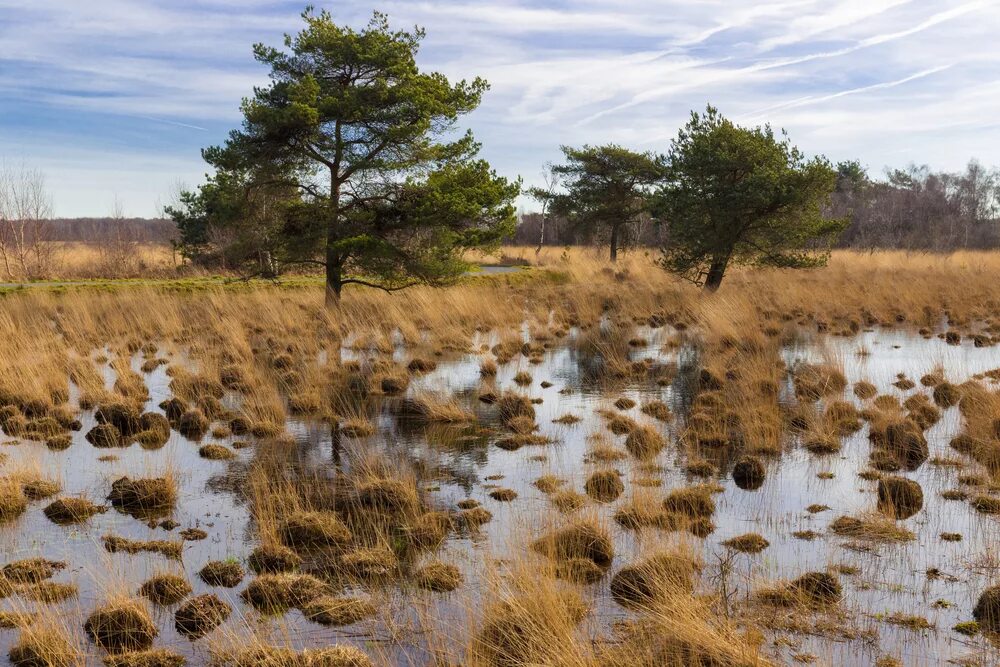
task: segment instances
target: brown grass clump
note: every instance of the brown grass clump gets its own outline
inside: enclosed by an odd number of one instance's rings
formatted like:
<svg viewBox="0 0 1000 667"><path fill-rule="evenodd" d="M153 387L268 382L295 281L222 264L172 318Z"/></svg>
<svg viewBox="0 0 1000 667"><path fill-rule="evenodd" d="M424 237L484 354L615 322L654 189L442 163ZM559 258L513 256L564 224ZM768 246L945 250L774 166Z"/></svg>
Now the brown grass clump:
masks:
<svg viewBox="0 0 1000 667"><path fill-rule="evenodd" d="M23 491L22 485L16 480L9 478L0 478L0 523L4 523L12 521L25 512L28 506L28 501Z"/></svg>
<svg viewBox="0 0 1000 667"><path fill-rule="evenodd" d="M642 460L647 460L657 455L666 445L666 440L658 431L648 426L636 426L630 429L625 442L625 447L630 454L636 458Z"/></svg>
<svg viewBox="0 0 1000 667"><path fill-rule="evenodd" d="M105 667L183 667L186 663L185 657L168 649L159 648L116 655L106 656L103 661Z"/></svg>
<svg viewBox="0 0 1000 667"><path fill-rule="evenodd" d="M879 479L877 488L878 498L878 509L893 518L900 519L909 518L921 510L923 506L923 494L922 489L916 481L894 476L884 476Z"/></svg>
<svg viewBox="0 0 1000 667"><path fill-rule="evenodd" d="M586 494L599 502L607 503L615 500L621 495L624 490L624 484L618 471L610 469L596 471L591 474L586 481L584 486Z"/></svg>
<svg viewBox="0 0 1000 667"><path fill-rule="evenodd" d="M434 361L418 358L413 358L406 367L412 373L427 373L436 369L437 365Z"/></svg>
<svg viewBox="0 0 1000 667"><path fill-rule="evenodd" d="M841 400L837 400L829 403L823 413L823 420L829 430L840 435L849 435L861 429L862 425L859 411L852 403Z"/></svg>
<svg viewBox="0 0 1000 667"><path fill-rule="evenodd" d="M803 597L811 604L834 604L839 601L842 595L842 587L835 576L826 572L809 572L790 582L790 588Z"/></svg>
<svg viewBox="0 0 1000 667"><path fill-rule="evenodd" d="M212 594L204 594L189 599L177 609L174 615L176 630L183 635L191 638L195 638L203 636L222 624L230 616L232 609L230 605Z"/></svg>
<svg viewBox="0 0 1000 667"><path fill-rule="evenodd" d="M128 477L122 477L112 483L111 491L108 496L108 500L116 507L129 511L138 511L159 510L172 508L176 504L177 494L176 481L171 477L163 477L140 479L132 479Z"/></svg>
<svg viewBox="0 0 1000 667"><path fill-rule="evenodd" d="M572 425L582 421L582 418L578 416L573 414L568 413L554 419L553 418L553 423L564 425Z"/></svg>
<svg viewBox="0 0 1000 667"><path fill-rule="evenodd" d="M199 454L202 458L210 460L229 460L235 458L236 454L232 450L222 445L214 443L203 445L199 448Z"/></svg>
<svg viewBox="0 0 1000 667"><path fill-rule="evenodd" d="M978 599L976 604L973 609L973 616L981 628L989 632L1000 632L1000 586L991 586L983 591Z"/></svg>
<svg viewBox="0 0 1000 667"><path fill-rule="evenodd" d="M183 436L192 440L198 440L202 438L208 430L211 422L199 408L191 408L180 415L175 424L177 429Z"/></svg>
<svg viewBox="0 0 1000 667"><path fill-rule="evenodd" d="M835 454L841 451L841 444L840 440L836 435L820 432L813 432L803 436L802 442L805 449L814 454L823 455Z"/></svg>
<svg viewBox="0 0 1000 667"><path fill-rule="evenodd" d="M930 428L940 420L941 416L941 411L936 407L922 394L917 394L907 399L903 405L908 409L907 418L917 424L919 428L924 429Z"/></svg>
<svg viewBox="0 0 1000 667"><path fill-rule="evenodd" d="M130 599L121 599L112 601L90 613L84 625L84 629L89 638L98 646L112 653L122 653L144 650L150 648L158 632L147 610L142 604Z"/></svg>
<svg viewBox="0 0 1000 667"><path fill-rule="evenodd" d="M606 528L586 518L581 518L570 523L566 526L536 540L532 546L534 550L554 560L566 560L576 558L582 558L590 560L600 567L609 568L614 556L614 547Z"/></svg>
<svg viewBox="0 0 1000 667"><path fill-rule="evenodd" d="M248 604L261 612L280 612L306 603L320 596L332 594L330 587L322 581L311 575L285 573L283 574L267 574L258 576L241 592L240 597Z"/></svg>
<svg viewBox="0 0 1000 667"><path fill-rule="evenodd" d="M480 365L480 375L485 378L495 377L498 371L497 363L491 359L483 359Z"/></svg>
<svg viewBox="0 0 1000 667"><path fill-rule="evenodd" d="M562 489L551 494L549 498L552 503L561 513L568 514L574 512L587 504L587 496L571 489Z"/></svg>
<svg viewBox="0 0 1000 667"><path fill-rule="evenodd" d="M615 641L601 646L597 663L603 667L755 667L770 667L773 663L762 655L762 639L760 634L736 622L720 617L711 600L677 591L654 600L643 608L642 613L635 621L623 625L616 634Z"/></svg>
<svg viewBox="0 0 1000 667"><path fill-rule="evenodd" d="M40 478L22 479L22 487L25 497L30 501L41 500L52 496L60 492L62 488L58 482L51 480Z"/></svg>
<svg viewBox="0 0 1000 667"><path fill-rule="evenodd" d="M563 479L551 474L541 475L533 484L540 492L547 494L553 493L567 482Z"/></svg>
<svg viewBox="0 0 1000 667"><path fill-rule="evenodd" d="M665 510L662 506L662 502L644 495L633 497L628 503L619 506L614 515L614 520L622 527L628 530L636 530L646 527L653 527L666 530L678 530L685 522L685 518Z"/></svg>
<svg viewBox="0 0 1000 667"><path fill-rule="evenodd" d="M352 536L348 529L334 513L321 511L300 511L290 515L278 526L278 534L284 544L291 548L308 550L312 549L343 546L351 540Z"/></svg>
<svg viewBox="0 0 1000 667"><path fill-rule="evenodd" d="M610 443L600 439L595 439L592 444L587 456L586 462L609 463L627 458L628 454L618 449Z"/></svg>
<svg viewBox="0 0 1000 667"><path fill-rule="evenodd" d="M373 667L372 661L360 650L351 646L334 645L318 649L309 649L299 652L286 648L263 646L256 646L231 653L214 656L213 665L224 665L230 667Z"/></svg>
<svg viewBox="0 0 1000 667"><path fill-rule="evenodd" d="M323 625L336 627L350 625L375 615L376 609L371 601L363 598L351 597L341 597L330 595L323 595L315 598L303 604L301 610L304 616L310 620Z"/></svg>
<svg viewBox="0 0 1000 667"><path fill-rule="evenodd" d="M419 515L406 525L406 535L409 544L418 549L434 548L440 544L454 528L454 520L448 512L440 511L429 511Z"/></svg>
<svg viewBox="0 0 1000 667"><path fill-rule="evenodd" d="M31 627L22 629L19 639L10 649L8 656L15 667L75 667L82 663L82 655L78 648L67 639L65 631L51 626Z"/></svg>
<svg viewBox="0 0 1000 667"><path fill-rule="evenodd" d="M183 544L179 542L174 542L163 540L134 540L114 535L107 535L102 538L105 549L110 553L120 553L136 554L144 552L158 553L172 560L180 560L182 554Z"/></svg>
<svg viewBox="0 0 1000 667"><path fill-rule="evenodd" d="M471 508L463 509L455 515L455 523L456 527L469 531L473 531L492 520L493 516L486 508L476 506Z"/></svg>
<svg viewBox="0 0 1000 667"><path fill-rule="evenodd" d="M108 422L94 427L85 435L85 439L95 447L100 448L108 448L125 447L127 443L117 428Z"/></svg>
<svg viewBox="0 0 1000 667"><path fill-rule="evenodd" d="M451 423L472 422L476 420L475 415L462 406L456 399L429 394L424 394L416 397L402 399L394 404L395 414L401 417L412 419L419 422L436 423Z"/></svg>
<svg viewBox="0 0 1000 667"><path fill-rule="evenodd" d="M840 536L877 541L900 542L916 539L914 533L897 525L894 520L881 516L871 515L861 517L841 516L834 520L830 525L830 529L835 533Z"/></svg>
<svg viewBox="0 0 1000 667"><path fill-rule="evenodd" d="M632 409L636 406L636 401L630 398L624 396L619 398L614 402L614 406L618 409L624 411Z"/></svg>
<svg viewBox="0 0 1000 667"><path fill-rule="evenodd" d="M15 561L7 564L0 571L0 579L17 584L26 584L37 583L51 578L58 572L66 568L67 563L60 561L53 561L42 558L32 558Z"/></svg>
<svg viewBox="0 0 1000 667"><path fill-rule="evenodd" d="M158 413L146 412L140 416L140 426L141 430L135 434L134 438L142 446L147 449L155 449L163 446L170 439L170 425L169 421L165 416Z"/></svg>
<svg viewBox="0 0 1000 667"><path fill-rule="evenodd" d="M140 595L159 605L168 606L180 602L192 592L192 587L183 576L171 574L161 574L153 577L142 584L138 591Z"/></svg>
<svg viewBox="0 0 1000 667"><path fill-rule="evenodd" d="M208 533L200 528L187 528L178 533L183 540L190 541L197 541L205 539L208 537Z"/></svg>
<svg viewBox="0 0 1000 667"><path fill-rule="evenodd" d="M499 398L496 402L496 408L501 420L505 424L509 424L517 418L527 418L533 423L536 416L534 408L528 398L517 394L507 393Z"/></svg>
<svg viewBox="0 0 1000 667"><path fill-rule="evenodd" d="M624 415L611 413L604 414L607 429L612 433L616 435L623 435L630 434L639 427L638 423L632 419Z"/></svg>
<svg viewBox="0 0 1000 667"><path fill-rule="evenodd" d="M859 399L866 400L874 398L877 394L877 389L875 385L867 381L861 381L856 382L853 388L854 393Z"/></svg>
<svg viewBox="0 0 1000 667"><path fill-rule="evenodd" d="M519 496L515 490L507 488L498 488L490 491L488 496L499 502L510 502L516 499Z"/></svg>
<svg viewBox="0 0 1000 667"><path fill-rule="evenodd" d="M102 506L96 505L86 498L78 497L65 497L56 500L45 507L43 511L46 517L54 523L61 525L67 525L85 522L96 514L105 512L106 508Z"/></svg>
<svg viewBox="0 0 1000 667"><path fill-rule="evenodd" d="M35 615L30 613L20 612L0 611L0 629L21 629L26 628L35 622Z"/></svg>
<svg viewBox="0 0 1000 667"><path fill-rule="evenodd" d="M393 551L384 547L357 549L340 557L339 566L344 573L353 578L363 581L370 581L392 577L398 569L399 565L398 559Z"/></svg>
<svg viewBox="0 0 1000 667"><path fill-rule="evenodd" d="M525 371L518 371L513 378L513 382L521 386L525 386L529 385L533 382L533 378L531 374Z"/></svg>
<svg viewBox="0 0 1000 667"><path fill-rule="evenodd" d="M188 408L186 402L177 397L173 397L160 402L159 407L163 410L166 417L170 423L177 422Z"/></svg>
<svg viewBox="0 0 1000 667"><path fill-rule="evenodd" d="M266 544L257 546L250 555L247 562L250 570L257 574L274 574L293 571L301 565L302 559L293 550L281 545Z"/></svg>
<svg viewBox="0 0 1000 667"><path fill-rule="evenodd" d="M663 508L666 512L689 518L710 518L715 511L715 503L712 497L710 488L706 486L694 486L675 489L663 500Z"/></svg>
<svg viewBox="0 0 1000 667"><path fill-rule="evenodd" d="M367 437L373 435L376 429L373 424L367 420L362 418L351 418L340 423L340 431L344 436L352 438L358 438Z"/></svg>
<svg viewBox="0 0 1000 667"><path fill-rule="evenodd" d="M53 451L63 451L69 448L72 444L72 437L69 435L55 435L46 439L46 444L47 448Z"/></svg>
<svg viewBox="0 0 1000 667"><path fill-rule="evenodd" d="M59 603L76 597L78 592L78 588L76 584L46 581L24 585L17 590L18 595L24 599L47 603Z"/></svg>
<svg viewBox="0 0 1000 667"><path fill-rule="evenodd" d="M734 464L732 475L735 484L740 488L744 490L755 490L760 488L764 483L766 476L766 468L763 462L759 457L751 456L743 456Z"/></svg>
<svg viewBox="0 0 1000 667"><path fill-rule="evenodd" d="M95 413L95 417L99 424L111 424L125 440L141 430L140 422L141 410L133 404L120 401L101 405Z"/></svg>
<svg viewBox="0 0 1000 667"><path fill-rule="evenodd" d="M755 554L760 552L769 546L768 540L758 533L748 533L734 537L721 543L722 545L739 552Z"/></svg>
<svg viewBox="0 0 1000 667"><path fill-rule="evenodd" d="M238 585L242 581L244 574L243 568L238 563L231 561L209 561L198 573L199 577L207 584L211 586L218 586L228 588L232 588Z"/></svg>
<svg viewBox="0 0 1000 667"><path fill-rule="evenodd" d="M463 578L458 568L453 565L435 561L420 567L414 574L414 581L417 586L422 589L435 592L450 592L456 589L462 584Z"/></svg>
<svg viewBox="0 0 1000 667"><path fill-rule="evenodd" d="M951 407L958 404L962 397L962 392L960 388L946 381L942 381L934 387L933 394L934 402L938 405L943 408Z"/></svg>
<svg viewBox="0 0 1000 667"><path fill-rule="evenodd" d="M575 558L562 561L557 563L554 569L554 576L559 579L582 585L588 585L593 584L601 580L605 575L607 570L599 566L589 559L579 558Z"/></svg>
<svg viewBox="0 0 1000 667"><path fill-rule="evenodd" d="M973 497L971 503L972 507L980 513L993 515L1000 514L1000 498L983 494Z"/></svg>
<svg viewBox="0 0 1000 667"><path fill-rule="evenodd" d="M793 377L796 395L800 400L815 401L824 396L836 395L842 393L847 386L846 378L841 370L829 365L817 365L803 364L796 369Z"/></svg>
<svg viewBox="0 0 1000 667"><path fill-rule="evenodd" d="M515 417L509 420L505 424L509 430L519 435L526 435L532 433L538 429L537 424L531 419L522 415L521 417Z"/></svg>
<svg viewBox="0 0 1000 667"><path fill-rule="evenodd" d="M911 419L893 419L886 421L872 422L869 437L873 444L872 457L873 465L879 462L878 455L889 458L889 462L894 462L904 469L914 470L926 461L929 456L929 450L927 442L919 425ZM891 469L882 463L880 469Z"/></svg>
<svg viewBox="0 0 1000 667"><path fill-rule="evenodd" d="M584 648L575 639L576 628L587 612L585 604L574 591L557 588L551 583L541 580L535 581L523 574L506 583L506 589L495 594L497 599L488 603L484 612L480 628L473 638L466 664L470 667L519 667L525 665L562 664L586 664Z"/></svg>
<svg viewBox="0 0 1000 667"><path fill-rule="evenodd" d="M420 504L420 499L414 480L409 480L386 478L372 478L361 482L356 485L352 499L354 504L365 510L400 515L412 515L418 508Z"/></svg>
<svg viewBox="0 0 1000 667"><path fill-rule="evenodd" d="M637 563L624 567L615 574L610 585L611 596L619 604L627 608L646 607L656 600L679 591L689 592L693 590L695 578L701 570L701 566L689 554L680 552L663 552L648 557Z"/></svg>
<svg viewBox="0 0 1000 667"><path fill-rule="evenodd" d="M673 415L669 407L664 402L657 400L652 400L642 404L641 411L645 414L658 420L664 422L669 422L673 420Z"/></svg>

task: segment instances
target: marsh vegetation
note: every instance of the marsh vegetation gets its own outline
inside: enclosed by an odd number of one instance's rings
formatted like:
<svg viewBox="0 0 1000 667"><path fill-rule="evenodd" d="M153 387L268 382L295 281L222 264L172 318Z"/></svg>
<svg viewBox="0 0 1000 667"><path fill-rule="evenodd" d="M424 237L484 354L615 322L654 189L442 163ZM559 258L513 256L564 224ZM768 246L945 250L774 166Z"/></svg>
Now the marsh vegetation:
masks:
<svg viewBox="0 0 1000 667"><path fill-rule="evenodd" d="M417 288L395 295L361 290L347 294L336 314L323 307L315 287L211 286L187 292L130 286L16 293L4 297L0 387L3 440L0 476L2 646L15 665L315 664L634 665L890 664L991 663L998 626L996 528L1000 470L999 313L990 294L1000 259L988 253L933 256L834 254L829 267L812 271L736 270L725 289L710 295L666 275L648 256L630 252L611 269L598 251L544 252L522 251L531 266L515 274L470 278L450 288Z"/></svg>

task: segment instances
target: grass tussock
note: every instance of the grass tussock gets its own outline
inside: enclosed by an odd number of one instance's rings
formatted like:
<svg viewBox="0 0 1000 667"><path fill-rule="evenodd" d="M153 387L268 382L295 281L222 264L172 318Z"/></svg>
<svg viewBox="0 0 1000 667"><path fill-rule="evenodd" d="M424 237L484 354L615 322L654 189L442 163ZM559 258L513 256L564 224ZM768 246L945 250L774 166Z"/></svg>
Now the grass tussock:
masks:
<svg viewBox="0 0 1000 667"><path fill-rule="evenodd" d="M837 535L857 539L890 542L903 542L915 540L916 536L913 532L897 524L893 519L875 514L858 516L840 516L830 524L830 530Z"/></svg>

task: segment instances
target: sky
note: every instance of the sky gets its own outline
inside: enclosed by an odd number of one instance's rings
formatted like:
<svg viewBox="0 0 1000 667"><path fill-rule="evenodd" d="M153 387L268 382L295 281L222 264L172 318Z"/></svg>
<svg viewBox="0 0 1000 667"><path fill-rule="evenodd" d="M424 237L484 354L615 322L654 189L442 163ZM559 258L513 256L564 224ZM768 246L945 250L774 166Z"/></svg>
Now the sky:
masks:
<svg viewBox="0 0 1000 667"><path fill-rule="evenodd" d="M887 166L928 163L935 169L959 170L974 156L986 164L1000 163L1000 0L571 0L381 0L378 4L343 0L311 3L331 11L337 21L362 28L375 8L388 14L393 27L424 26L427 34L417 64L456 79L482 76L492 84L480 108L462 120L483 144L483 154L503 176L522 176L526 186L541 184L544 164L560 159L559 146L614 142L637 150L664 152L691 112L710 103L739 124L782 127L806 154L824 154L832 160L859 159L876 176ZM42 170L58 217L104 216L118 203L128 216L154 217L181 187L197 186L206 171L199 149L221 142L241 121L239 101L268 80L266 68L254 61L250 48L256 41L279 47L284 33L298 31L306 0L0 0L0 162Z"/></svg>

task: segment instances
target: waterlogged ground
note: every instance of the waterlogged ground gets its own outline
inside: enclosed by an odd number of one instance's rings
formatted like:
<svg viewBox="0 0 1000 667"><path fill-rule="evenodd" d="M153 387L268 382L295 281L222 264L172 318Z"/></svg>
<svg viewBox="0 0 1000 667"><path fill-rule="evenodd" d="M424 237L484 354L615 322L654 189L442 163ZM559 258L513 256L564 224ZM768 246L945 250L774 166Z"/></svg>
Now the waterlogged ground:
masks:
<svg viewBox="0 0 1000 667"><path fill-rule="evenodd" d="M418 425L392 415L387 404L373 415L378 434L358 439L332 437L329 426L294 419L287 425L303 460L322 466L343 465L350 449L373 448L432 472L423 483L431 504L450 509L463 499L478 499L494 516L478 536L451 536L434 557L461 567L466 583L455 594L418 593L393 587L372 591L380 610L376 620L330 629L308 621L295 609L279 618L265 618L241 604L239 593L252 576L233 589L206 586L196 574L208 560L244 560L256 543L245 499L245 470L254 448L240 449L232 462L200 459L197 444L172 431L168 444L159 450L93 448L83 436L95 423L93 411L81 412L82 427L66 451L49 451L43 443L6 441L7 468L32 467L61 482L64 496L82 494L102 504L112 481L122 476L154 477L169 469L180 475L180 498L169 516L180 525L172 533L112 509L78 526L58 527L41 513L48 501L34 502L17 522L0 527L1 562L37 556L69 563L53 580L78 584L79 596L56 607L75 631L91 609L116 591L131 595L154 573L182 573L197 593L211 592L230 602L236 611L220 630L194 643L175 632L171 608L152 607L160 632L156 642L185 654L192 664L205 664L214 637L252 630L298 648L350 642L375 655L402 664L427 664L433 650L462 644L475 615L477 594L506 562L531 559L525 544L559 519L549 497L532 484L542 475L554 474L579 493L594 465L585 462L595 433L620 447L626 437L611 435L597 412L624 395L640 404L656 397L669 405L677 418L671 425L653 421L636 407L623 412L666 433L672 440L651 468L626 458L614 463L624 478L626 491L616 502L589 506L607 518L616 538L615 568L634 559L644 548L637 534L619 528L611 519L615 509L637 494L659 494L694 481L682 471L684 460L674 440L691 399L688 387L697 373L697 352L663 345L677 333L668 328L636 330L649 344L633 350L633 357L678 364L673 383L662 387L646 381L609 390L590 381L591 363L568 344L554 345L537 365L517 357L489 381L479 377L479 354L455 354L437 359L437 369L414 380L408 393L434 392L455 397L488 424L494 416L476 396L487 389L517 391L536 399L537 424L555 443L507 451L494 445L498 436L457 425ZM968 459L959 467L940 463L961 458L947 444L962 428L958 408L949 408L927 434L931 459L906 476L923 486L924 509L900 524L915 533L917 539L897 545L837 537L827 529L833 518L875 510L875 483L857 476L868 467L867 427L844 439L841 453L824 456L810 454L791 440L782 456L769 459L765 484L755 491L741 490L731 480L726 460L716 479L723 489L716 497L715 531L703 541L685 533L640 538L690 542L706 561L701 588L725 591L734 609L747 604L751 591L811 571L837 569L846 595L838 609L803 621L816 631L769 635L767 651L782 663L869 664L888 654L909 665L1000 663L1000 655L987 638L965 637L951 628L969 619L978 594L1000 577L997 518L977 513L967 502L943 500L940 492L959 487L957 475L978 472ZM835 360L850 381L870 380L882 394L904 396L927 389L919 385L905 393L892 385L900 372L915 380L940 367L954 384L1000 366L1000 349L956 345L902 331L878 329L851 338L815 337L783 350L786 364ZM136 539L174 539L186 527L205 530L207 539L186 542L180 563L155 554L108 554L100 539L110 533ZM610 599L606 580L586 589L594 605L592 625L606 627L629 614ZM733 554L720 543L748 531L762 534L771 545L757 555ZM165 365L144 376L151 394L146 409L153 411L170 394ZM894 612L924 617L931 627L917 630L886 622ZM427 617L455 634L431 640L424 633ZM498 485L518 493L512 502L498 502L488 495ZM5 657L18 632L0 629L0 653ZM518 370L531 373L533 384L521 388L512 381ZM31 603L0 600L0 609L31 610ZM552 421L568 413L582 419L571 426ZM793 537L793 533L811 530L818 534L812 541ZM961 542L942 541L942 532L961 533ZM202 441L232 445L238 438L206 438ZM811 514L805 508L816 503L831 509ZM364 354L344 349L344 358L364 359ZM484 334L472 348L496 342ZM105 366L109 387L115 374ZM791 380L782 392L791 397ZM860 404L848 390L844 398Z"/></svg>

